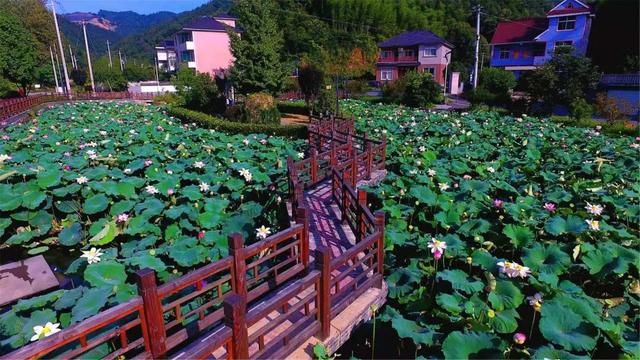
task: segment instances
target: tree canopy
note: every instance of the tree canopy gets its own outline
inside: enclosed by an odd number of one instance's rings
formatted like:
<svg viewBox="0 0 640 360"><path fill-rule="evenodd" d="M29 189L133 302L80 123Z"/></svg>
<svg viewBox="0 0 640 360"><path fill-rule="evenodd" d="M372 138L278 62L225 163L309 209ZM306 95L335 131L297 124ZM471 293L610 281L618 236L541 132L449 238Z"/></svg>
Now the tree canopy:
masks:
<svg viewBox="0 0 640 360"><path fill-rule="evenodd" d="M30 32L14 17L4 12L0 12L0 75L20 87L25 96L37 77L38 56L36 40Z"/></svg>

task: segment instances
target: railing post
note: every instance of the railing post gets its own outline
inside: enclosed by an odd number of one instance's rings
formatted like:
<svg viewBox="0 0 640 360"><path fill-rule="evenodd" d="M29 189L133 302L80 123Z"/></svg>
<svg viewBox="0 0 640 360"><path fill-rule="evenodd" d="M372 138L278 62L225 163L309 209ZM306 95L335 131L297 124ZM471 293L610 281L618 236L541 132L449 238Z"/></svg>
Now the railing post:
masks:
<svg viewBox="0 0 640 360"><path fill-rule="evenodd" d="M330 167L333 169L335 166L337 162L336 159L336 148L335 143L336 142L332 141L330 155Z"/></svg>
<svg viewBox="0 0 640 360"><path fill-rule="evenodd" d="M249 359L248 344L248 332L246 322L246 298L236 294L229 295L224 301L223 304L225 318L224 323L232 329L231 349L226 349L229 353L227 358L232 359Z"/></svg>
<svg viewBox="0 0 640 360"><path fill-rule="evenodd" d="M348 206L349 196L347 192L347 186L346 181L343 177L343 180L340 185L341 187L342 198L341 217L341 222L344 224L347 219L346 213L347 211ZM346 175L347 173L348 172L343 173Z"/></svg>
<svg viewBox="0 0 640 360"><path fill-rule="evenodd" d="M358 170L357 153L357 149L356 147L352 147L352 185L356 190L356 186L358 179Z"/></svg>
<svg viewBox="0 0 640 360"><path fill-rule="evenodd" d="M304 266L308 271L309 259L309 227L308 210L302 207L296 208L296 223L303 225L303 229L300 248L301 254L301 261Z"/></svg>
<svg viewBox="0 0 640 360"><path fill-rule="evenodd" d="M311 180L314 185L318 180L318 174L317 176L318 170L317 157L318 151L314 147L311 151L310 166L311 176ZM320 148L322 149L322 142Z"/></svg>
<svg viewBox="0 0 640 360"><path fill-rule="evenodd" d="M381 162L382 160L382 165L381 169L385 169L386 155L386 148L387 140L386 135L383 135L383 140L382 153L382 157Z"/></svg>
<svg viewBox="0 0 640 360"><path fill-rule="evenodd" d="M373 155L372 144L370 141L366 141L366 162L365 166L366 166L365 176L366 180L370 180L371 179L373 164Z"/></svg>
<svg viewBox="0 0 640 360"><path fill-rule="evenodd" d="M375 219L375 226L376 230L380 233L380 237L379 237L377 246L378 254L378 273L383 275L384 267L384 249L385 243L384 239L385 235L385 213L382 211L376 211L374 215Z"/></svg>
<svg viewBox="0 0 640 360"><path fill-rule="evenodd" d="M365 236L366 229L364 219L364 213L362 209L367 206L367 192L363 190L358 189L357 192L358 202L359 206L356 208L358 209L357 214L357 225L356 242L360 242Z"/></svg>
<svg viewBox="0 0 640 360"><path fill-rule="evenodd" d="M232 233L229 237L229 242L228 240L230 254L233 258L233 278L234 292L242 297L246 301L247 297L246 278L246 262L244 251L244 243L242 235L238 233Z"/></svg>
<svg viewBox="0 0 640 360"><path fill-rule="evenodd" d="M157 293L156 276L154 271L148 268L136 272L138 291L142 298L145 318L140 320L145 323L148 330L149 338L149 348L154 359L163 358L166 352L166 331L164 326L164 322L162 306L160 299Z"/></svg>
<svg viewBox="0 0 640 360"><path fill-rule="evenodd" d="M324 246L320 246L316 251L316 264L317 268L321 273L319 295L319 303L318 307L321 326L320 338L323 340L329 337L330 333L331 317L331 297L330 293L331 283L331 254L330 249Z"/></svg>

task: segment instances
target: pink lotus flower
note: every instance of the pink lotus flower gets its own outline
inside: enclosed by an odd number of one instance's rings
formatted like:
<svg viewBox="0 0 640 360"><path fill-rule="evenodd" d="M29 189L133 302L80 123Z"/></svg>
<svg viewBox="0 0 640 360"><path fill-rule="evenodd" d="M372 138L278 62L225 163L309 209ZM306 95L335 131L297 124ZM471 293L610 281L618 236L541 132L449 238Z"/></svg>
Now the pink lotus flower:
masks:
<svg viewBox="0 0 640 360"><path fill-rule="evenodd" d="M521 345L526 341L526 335L522 333L516 333L515 335L514 333L513 339L516 344Z"/></svg>
<svg viewBox="0 0 640 360"><path fill-rule="evenodd" d="M69 171L71 170L71 166L67 164L68 165L64 165L63 168L65 171Z"/></svg>
<svg viewBox="0 0 640 360"><path fill-rule="evenodd" d="M126 222L129 218L129 215L127 213L123 213L118 215L117 214L116 222L118 223L122 223Z"/></svg>
<svg viewBox="0 0 640 360"><path fill-rule="evenodd" d="M203 239L205 236L205 231L200 231L197 236L198 239Z"/></svg>
<svg viewBox="0 0 640 360"><path fill-rule="evenodd" d="M553 203L545 203L543 207L546 210L550 212L555 212L556 208L556 205Z"/></svg>
<svg viewBox="0 0 640 360"><path fill-rule="evenodd" d="M71 152L67 152L69 151L65 152L62 154L66 157L70 157L72 155Z"/></svg>
<svg viewBox="0 0 640 360"><path fill-rule="evenodd" d="M502 208L504 204L504 201L499 199L494 199L493 204L494 207L497 208Z"/></svg>
<svg viewBox="0 0 640 360"><path fill-rule="evenodd" d="M442 256L443 252L439 250L435 250L433 254L435 260L439 260Z"/></svg>
<svg viewBox="0 0 640 360"><path fill-rule="evenodd" d="M2 141L3 140L7 141L11 139L10 138L8 135L3 135L2 137Z"/></svg>
<svg viewBox="0 0 640 360"><path fill-rule="evenodd" d="M172 188L170 188L169 190L168 188L167 194L169 195L173 195L175 192L176 191Z"/></svg>
<svg viewBox="0 0 640 360"><path fill-rule="evenodd" d="M153 164L153 161L149 159L148 159L144 161L144 166L147 167Z"/></svg>

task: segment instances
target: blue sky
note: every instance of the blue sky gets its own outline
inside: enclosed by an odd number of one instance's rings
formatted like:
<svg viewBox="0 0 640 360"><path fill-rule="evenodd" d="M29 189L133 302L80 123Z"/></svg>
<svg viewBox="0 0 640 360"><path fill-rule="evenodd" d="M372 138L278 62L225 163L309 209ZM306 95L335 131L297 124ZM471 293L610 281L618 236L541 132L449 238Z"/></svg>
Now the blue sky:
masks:
<svg viewBox="0 0 640 360"><path fill-rule="evenodd" d="M57 0L57 10L62 13L67 13L79 11L82 12L96 12L102 9L114 11L126 11L128 10L143 14L147 14L162 11L166 11L179 12L193 9L204 3L208 2L208 0Z"/></svg>

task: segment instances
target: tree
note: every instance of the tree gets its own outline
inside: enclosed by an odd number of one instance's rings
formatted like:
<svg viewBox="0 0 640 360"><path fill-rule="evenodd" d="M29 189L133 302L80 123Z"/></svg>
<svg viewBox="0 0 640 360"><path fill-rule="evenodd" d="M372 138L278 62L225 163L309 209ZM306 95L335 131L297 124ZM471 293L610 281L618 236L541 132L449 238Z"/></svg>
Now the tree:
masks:
<svg viewBox="0 0 640 360"><path fill-rule="evenodd" d="M11 16L0 12L0 76L1 76L16 84L22 91L23 95L27 95L30 88L36 79L37 75L38 59L38 54L36 48L37 44L33 36L18 20Z"/></svg>
<svg viewBox="0 0 640 360"><path fill-rule="evenodd" d="M306 105L310 108L312 104L314 104L324 85L324 73L316 66L312 64L309 64L302 66L299 72L298 81L301 91L305 98Z"/></svg>
<svg viewBox="0 0 640 360"><path fill-rule="evenodd" d="M515 76L512 72L497 68L484 68L480 74L478 88L473 90L469 97L472 102L477 103L484 103L492 105L497 104L506 104L510 102L510 92L516 85L516 81Z"/></svg>
<svg viewBox="0 0 640 360"><path fill-rule="evenodd" d="M275 3L269 0L238 0L234 8L243 31L241 36L231 29L228 30L231 38L231 51L235 59L234 64L230 71L232 80L239 92L245 94L259 92L267 92L271 94L277 94L285 87L285 79L289 74L289 67L282 55L284 51L282 33L278 27Z"/></svg>
<svg viewBox="0 0 640 360"><path fill-rule="evenodd" d="M562 47L557 49L553 57L548 63L526 75L523 78L524 89L529 93L534 100L541 100L550 105L556 104L568 106L577 99L584 98L587 93L595 89L600 79L600 74L597 67L592 64L591 60L585 57L575 56L572 47Z"/></svg>
<svg viewBox="0 0 640 360"><path fill-rule="evenodd" d="M95 82L102 85L102 87L111 91L123 91L127 89L127 81L123 74L118 66L109 67L109 62L107 57L101 57L93 61L93 70Z"/></svg>
<svg viewBox="0 0 640 360"><path fill-rule="evenodd" d="M413 71L410 71L404 75L404 77L399 80L405 82L403 95L402 93L401 101L404 105L415 107L426 107L435 103L439 103L443 101L442 87L435 81L430 73Z"/></svg>
<svg viewBox="0 0 640 360"><path fill-rule="evenodd" d="M224 100L214 79L205 73L199 73L183 64L172 79L172 83L176 86L179 95L183 98L185 107L197 111L213 114L224 111Z"/></svg>
<svg viewBox="0 0 640 360"><path fill-rule="evenodd" d="M82 69L73 69L70 74L71 78L76 85L82 87L86 84L87 78L87 72Z"/></svg>
<svg viewBox="0 0 640 360"><path fill-rule="evenodd" d="M130 63L125 67L124 72L124 77L129 81L135 82L144 81L155 80L155 71L154 67L151 63L147 63L139 59L137 64Z"/></svg>

